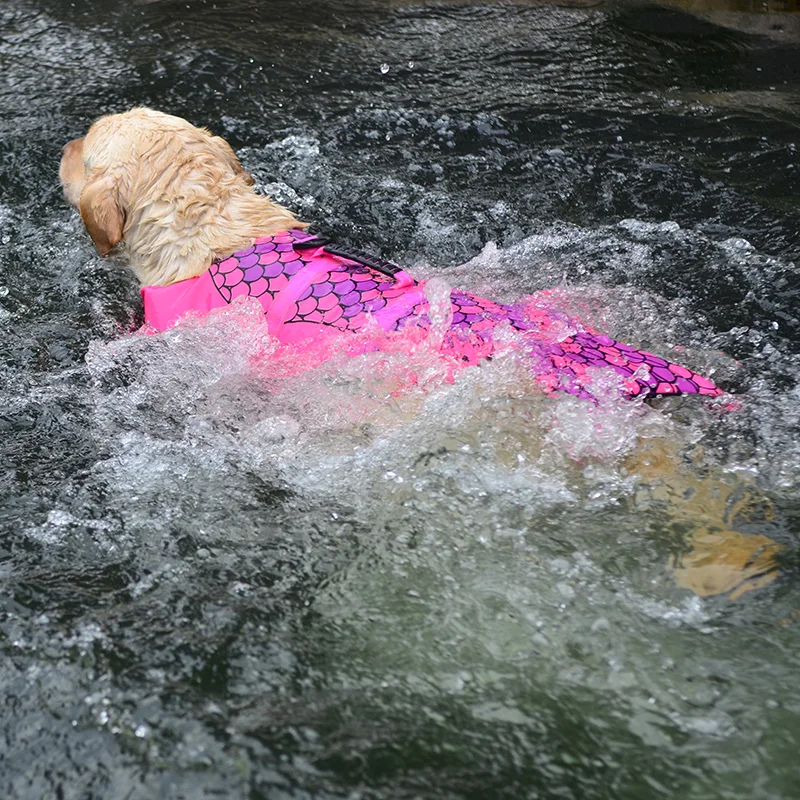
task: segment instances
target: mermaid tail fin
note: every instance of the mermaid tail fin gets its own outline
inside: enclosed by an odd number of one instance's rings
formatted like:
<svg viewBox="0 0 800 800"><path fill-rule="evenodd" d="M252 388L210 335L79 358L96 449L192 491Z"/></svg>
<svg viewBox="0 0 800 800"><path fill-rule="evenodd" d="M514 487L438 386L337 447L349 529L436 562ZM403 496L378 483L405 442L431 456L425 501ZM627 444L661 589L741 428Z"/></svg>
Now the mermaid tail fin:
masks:
<svg viewBox="0 0 800 800"><path fill-rule="evenodd" d="M650 353L616 341L606 336L588 331L581 331L559 342L546 345L543 349L555 369L558 383L555 387L580 396L590 394L583 388L588 367L610 367L623 377L624 392L627 397L688 394L697 394L713 397L721 395L722 391L710 380L684 367Z"/></svg>

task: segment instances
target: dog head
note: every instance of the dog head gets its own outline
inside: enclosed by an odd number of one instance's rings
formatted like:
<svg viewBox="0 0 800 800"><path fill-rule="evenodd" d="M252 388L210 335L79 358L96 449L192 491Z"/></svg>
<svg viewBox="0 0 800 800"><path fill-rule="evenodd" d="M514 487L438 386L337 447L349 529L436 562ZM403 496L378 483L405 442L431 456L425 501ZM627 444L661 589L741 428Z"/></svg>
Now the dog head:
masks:
<svg viewBox="0 0 800 800"><path fill-rule="evenodd" d="M105 116L93 124L84 138L69 142L63 150L59 172L67 201L77 208L99 255L107 255L124 243L120 251L143 284L165 285L202 273L214 259L248 246L256 237L299 225L293 214L253 191L254 180L244 169L226 141L182 119L145 108L136 108L124 113Z"/></svg>

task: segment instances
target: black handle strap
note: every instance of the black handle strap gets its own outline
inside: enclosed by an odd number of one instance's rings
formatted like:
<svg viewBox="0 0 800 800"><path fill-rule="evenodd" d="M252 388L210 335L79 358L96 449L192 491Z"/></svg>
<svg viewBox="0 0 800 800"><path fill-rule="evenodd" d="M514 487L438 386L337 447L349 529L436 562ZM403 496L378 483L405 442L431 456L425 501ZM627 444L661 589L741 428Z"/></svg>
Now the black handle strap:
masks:
<svg viewBox="0 0 800 800"><path fill-rule="evenodd" d="M322 237L315 238L293 243L294 250L300 250L323 247L326 253L353 261L364 265L393 278L403 268L393 262L361 251L330 243Z"/></svg>

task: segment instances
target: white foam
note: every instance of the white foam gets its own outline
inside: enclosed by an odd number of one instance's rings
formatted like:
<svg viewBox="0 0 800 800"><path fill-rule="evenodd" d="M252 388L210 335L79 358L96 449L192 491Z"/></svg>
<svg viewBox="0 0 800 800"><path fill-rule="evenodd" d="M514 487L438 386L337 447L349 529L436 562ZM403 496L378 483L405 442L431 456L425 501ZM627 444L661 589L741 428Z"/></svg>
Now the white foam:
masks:
<svg viewBox="0 0 800 800"><path fill-rule="evenodd" d="M234 487L254 474L271 485L290 488L298 506L330 510L314 522L324 538L355 537L357 556L314 593L315 612L338 627L342 658L351 639L370 651L371 670L410 675L432 670L445 691L464 691L464 658L479 681L490 681L499 664L536 656L554 683L572 686L589 682L625 694L638 687L638 667L623 662L606 676L581 668L568 653L573 645L604 653L609 638L648 641L650 628L710 630L714 622L705 601L676 592L665 579L671 512L668 500L644 512L635 495L649 481L628 464L649 443L680 455L718 422L698 398L664 402L659 409L618 398L616 376L600 369L593 382L599 406L568 395L544 396L531 382L525 359L506 352L481 365L452 373L452 364L438 353L434 337L398 337L395 346L347 355L353 334L325 352L300 354L269 337L258 304L241 302L158 336L135 335L92 345L87 362L94 380L95 428L109 457L95 465L96 477L130 504L180 505L188 487L202 486L204 496L232 525L216 532L204 516L192 523L192 537L211 548L258 538L260 528L242 520ZM552 258L575 247L587 254L607 251L613 231L581 231L562 226L507 249L489 244L477 258L437 279L430 289L435 305L451 285L473 287L497 281L502 294L537 287L553 272ZM664 348L686 321L683 307L637 290L563 285L549 297L612 335L615 322ZM773 448L790 423L769 405L779 401L757 389L751 401L759 438ZM674 226L626 225L621 228L643 238L688 235ZM798 478L800 453L784 444L778 468L787 483ZM732 456L718 467L726 473L753 469L753 459ZM659 659L631 643L639 663L658 670ZM149 525L183 525L180 509ZM229 590L238 595L251 590L233 581ZM646 257L635 248L625 251L632 260ZM456 642L446 653L438 643ZM49 536L64 529L48 525Z"/></svg>

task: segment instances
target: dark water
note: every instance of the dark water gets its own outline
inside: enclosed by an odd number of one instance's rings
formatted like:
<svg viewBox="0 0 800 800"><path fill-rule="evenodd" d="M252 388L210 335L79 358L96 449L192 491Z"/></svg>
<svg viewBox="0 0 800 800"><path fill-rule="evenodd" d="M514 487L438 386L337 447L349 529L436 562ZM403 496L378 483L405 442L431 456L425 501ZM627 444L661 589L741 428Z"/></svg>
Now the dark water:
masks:
<svg viewBox="0 0 800 800"><path fill-rule="evenodd" d="M0 492L0 797L35 798L792 798L800 793L800 583L800 315L798 311L800 51L796 14L716 13L702 17L648 5L551 6L525 3L127 3L6 0L0 7ZM557 285L560 301L610 332L663 353L682 344L681 359L738 393L735 410L681 401L591 409L571 398L544 398L524 389L520 366L501 359L447 383L433 353L334 362L298 374L267 338L257 316L244 307L161 337L137 337L138 293L131 277L100 262L56 185L59 149L100 115L139 104L179 114L228 138L264 189L340 241L375 250L452 283L503 299ZM720 529L782 544L775 581L739 597L699 597L677 583L671 566ZM648 470L641 452L665 453L660 471ZM420 379L414 390L395 391L410 374Z"/></svg>

